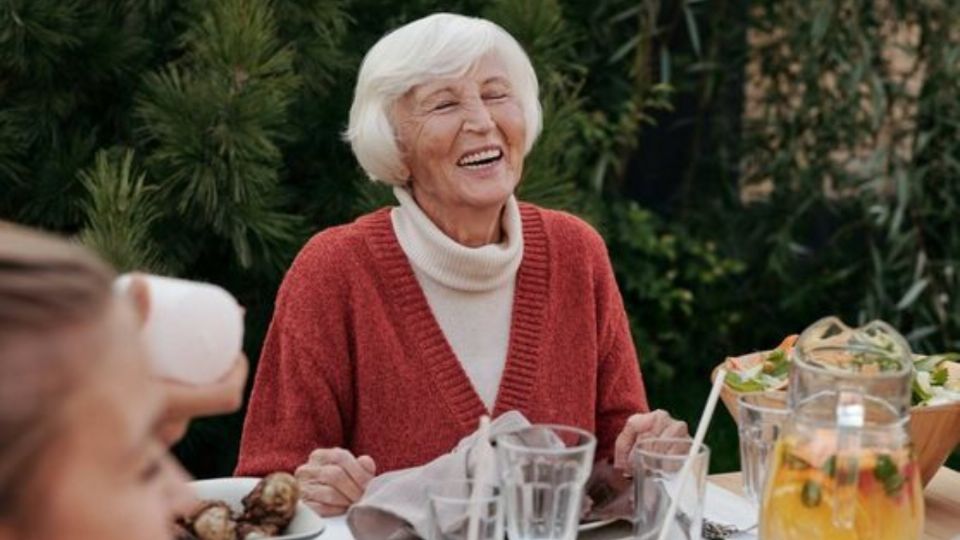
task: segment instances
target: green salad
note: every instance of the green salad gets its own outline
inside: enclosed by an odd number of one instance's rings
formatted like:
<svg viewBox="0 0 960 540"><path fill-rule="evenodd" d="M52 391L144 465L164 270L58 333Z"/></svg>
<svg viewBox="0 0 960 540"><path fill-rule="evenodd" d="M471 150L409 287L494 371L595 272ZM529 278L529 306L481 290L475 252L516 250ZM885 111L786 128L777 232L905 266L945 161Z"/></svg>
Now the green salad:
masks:
<svg viewBox="0 0 960 540"><path fill-rule="evenodd" d="M725 380L726 385L734 391L743 393L785 389L787 385L793 341L788 338L782 345L773 351L726 359L725 366L728 370ZM914 374L912 386L912 402L914 406L931 406L960 401L960 353L946 353L926 356L914 354ZM883 362L855 360L852 367L861 372L884 371L900 366L890 366Z"/></svg>
<svg viewBox="0 0 960 540"><path fill-rule="evenodd" d="M928 406L960 401L960 353L946 353L928 356L914 356L914 363L915 370L912 388L914 405Z"/></svg>

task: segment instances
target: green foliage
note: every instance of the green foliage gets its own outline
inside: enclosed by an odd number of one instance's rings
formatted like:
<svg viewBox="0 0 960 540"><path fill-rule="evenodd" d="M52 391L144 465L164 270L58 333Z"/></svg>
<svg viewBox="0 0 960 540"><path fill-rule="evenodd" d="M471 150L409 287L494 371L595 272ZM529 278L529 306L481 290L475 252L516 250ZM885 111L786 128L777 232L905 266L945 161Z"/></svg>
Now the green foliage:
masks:
<svg viewBox="0 0 960 540"><path fill-rule="evenodd" d="M960 347L960 306L954 297L957 283L954 269L960 231L951 216L958 201L956 127L960 112L954 97L960 83L960 43L952 30L960 20L960 7L953 3L875 3L871 1L830 2L831 9L811 9L799 2L770 2L754 4L747 24L759 36L752 50L756 80L769 81L759 99L748 101L740 153L731 152L730 171L739 169L747 186L763 184L772 192L764 201L747 204L732 199L704 214L702 226L716 228L720 213L727 215L720 238L752 266L750 295L769 309L770 317L757 321L755 332L772 337L792 325L796 331L820 315L835 312L854 322L880 317L900 328L918 351L935 352ZM686 204L707 209L707 201L691 197Z"/></svg>
<svg viewBox="0 0 960 540"><path fill-rule="evenodd" d="M146 175L133 169L134 151L126 150L121 153L104 151L97 152L93 167L78 174L89 195L82 205L90 224L80 234L80 241L99 253L119 271L138 270L164 274L163 253L150 231L160 216L160 209L156 195L156 187L145 184Z"/></svg>
<svg viewBox="0 0 960 540"><path fill-rule="evenodd" d="M960 303L957 298L956 254L960 251L960 227L955 218L960 192L960 144L957 139L960 110L956 97L960 84L960 4L953 2L876 2L872 0L813 2L767 0L753 3L719 2L717 13L738 9L739 17L726 16L702 37L707 63L713 65L690 93L710 97L695 120L705 137L684 176L690 180L680 210L696 236L714 239L724 252L743 260L748 270L735 291L717 292L731 307L750 306L732 338L740 351L767 346L822 316L834 313L855 324L880 317L901 330L917 352L939 352L960 349ZM720 136L733 125L737 137Z"/></svg>
<svg viewBox="0 0 960 540"><path fill-rule="evenodd" d="M120 138L118 119L125 104L129 103L138 72L144 67L148 50L147 43L142 37L146 20L139 15L137 2L95 2L44 0L13 0L0 7L0 185L7 192L0 202L0 211L7 215L22 216L24 220L53 228L74 229L84 220L77 203L83 196L83 187L76 179L76 171L90 163L97 148Z"/></svg>
<svg viewBox="0 0 960 540"><path fill-rule="evenodd" d="M693 422L706 396L708 370L729 354L769 347L823 315L835 312L851 322L881 316L906 331L917 349L930 352L960 347L960 304L956 298L960 228L953 217L960 203L960 101L960 7L954 2L818 2L816 9L799 0L697 2L692 0L453 0L103 0L11 0L0 5L0 217L77 235L121 269L146 268L221 283L240 297L248 316L246 351L255 362L282 272L308 234L393 202L389 188L367 181L341 138L362 56L382 34L403 23L438 10L485 16L507 28L529 52L540 78L545 130L525 163L520 198L578 213L596 225L607 241L642 361L652 404ZM202 421L178 450L196 474L230 473L240 417ZM717 471L735 467L736 433L722 414L710 436ZM654 212L625 198L638 176L676 187ZM637 170L636 156L663 146L682 149L685 160L668 171ZM912 36L896 46L915 61L912 78L893 68L884 41L891 28ZM745 75L755 73L779 82L744 98ZM759 185L767 196L748 202L742 195ZM690 382L687 393L670 391L676 381Z"/></svg>
<svg viewBox="0 0 960 540"><path fill-rule="evenodd" d="M670 380L679 332L650 326L691 321L693 301L714 262L704 246L645 211L621 201L617 192L639 129L669 105L669 89L631 66L647 59L621 46L651 21L616 18L629 2L479 1L295 0L113 0L99 3L41 1L8 3L0 9L0 108L0 216L74 234L121 269L148 269L220 282L238 295L248 309L247 352L255 361L281 273L310 231L340 223L393 200L388 188L366 181L339 135L345 125L357 69L364 53L386 30L439 9L489 17L513 33L530 54L541 82L545 129L526 162L519 195L525 200L580 213L608 233L640 346L649 365L651 385ZM240 425L237 418L201 422L179 449L195 472L202 475L229 473ZM227 456L209 462L207 455Z"/></svg>
<svg viewBox="0 0 960 540"><path fill-rule="evenodd" d="M724 287L745 270L742 264L719 253L715 244L694 239L679 227L666 227L657 216L633 203L614 205L607 219L606 238L613 257L616 273L631 321L633 335L643 359L644 377L657 387L674 380L679 372L686 377L707 377L704 368L712 367L702 355L740 321L740 314L716 302L715 291L717 287Z"/></svg>
<svg viewBox="0 0 960 540"><path fill-rule="evenodd" d="M300 81L293 71L293 49L280 43L270 5L256 0L231 0L212 3L199 3L184 16L190 22L180 41L186 53L173 63L145 78L145 91L138 101L137 113L144 123L139 131L149 151L148 166L163 181L162 192L192 228L208 228L230 243L241 266L250 267L257 258L269 267L282 268L292 245L298 240L299 219L281 210L283 196L278 175L283 156L277 145L286 135L287 112Z"/></svg>
<svg viewBox="0 0 960 540"><path fill-rule="evenodd" d="M483 17L498 23L523 45L526 52L534 61L534 66L541 83L546 86L569 83L569 74L584 74L585 70L579 62L576 47L583 38L583 34L566 22L562 7L557 0L532 0L525 2L512 2L508 0L494 0L482 13Z"/></svg>

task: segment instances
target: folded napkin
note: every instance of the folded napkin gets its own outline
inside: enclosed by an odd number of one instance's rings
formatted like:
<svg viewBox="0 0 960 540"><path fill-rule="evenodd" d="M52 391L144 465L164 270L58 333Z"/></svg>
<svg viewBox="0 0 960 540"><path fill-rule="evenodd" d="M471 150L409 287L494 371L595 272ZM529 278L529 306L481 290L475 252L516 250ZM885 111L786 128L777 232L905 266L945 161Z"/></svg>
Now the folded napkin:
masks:
<svg viewBox="0 0 960 540"><path fill-rule="evenodd" d="M482 484L499 484L498 468L489 464L493 458L490 442L499 435L515 431L530 426L530 422L518 411L509 411L491 422L485 430L489 434L488 438L481 437L479 430L462 439L452 451L422 466L394 471L376 477L368 485L363 497L349 509L347 516L347 524L356 540L380 539L389 540L404 540L428 537L431 525L428 488L431 483L442 481L472 480ZM633 499L632 480L624 475L623 471L615 470L609 461L594 463L592 474L586 485L582 511L583 521L595 521L613 519L631 520L633 511ZM561 446L562 441L541 439L554 436L550 431L537 431L523 435L521 440L533 447ZM447 527L454 528L464 524L466 516L446 516L450 518Z"/></svg>
<svg viewBox="0 0 960 540"><path fill-rule="evenodd" d="M484 440L477 431L460 441L452 451L422 466L394 471L376 477L368 485L363 497L349 509L346 522L356 540L376 539L393 540L403 540L427 537L430 528L429 505L427 486L436 481L472 480L483 483L496 484L498 480L495 467L474 467L476 456L488 455L490 440ZM489 423L489 438L529 426L529 422L519 411L509 411ZM483 478L477 478L474 474L475 469L481 472Z"/></svg>

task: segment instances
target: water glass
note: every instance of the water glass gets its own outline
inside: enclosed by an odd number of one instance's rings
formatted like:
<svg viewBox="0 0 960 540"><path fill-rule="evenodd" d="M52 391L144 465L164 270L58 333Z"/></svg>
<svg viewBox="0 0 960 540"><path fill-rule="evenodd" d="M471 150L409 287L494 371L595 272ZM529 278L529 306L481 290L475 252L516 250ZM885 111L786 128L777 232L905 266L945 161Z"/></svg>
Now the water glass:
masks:
<svg viewBox="0 0 960 540"><path fill-rule="evenodd" d="M679 475L693 441L688 438L653 438L639 441L631 454L635 492L634 538L638 540L653 540L658 539L673 498L678 498L677 510L673 521L667 525L670 529L666 538L672 539L700 540L702 532L703 512L710 451L706 445L702 445L695 456L683 489L679 491Z"/></svg>
<svg viewBox="0 0 960 540"><path fill-rule="evenodd" d="M429 499L430 533L428 540L500 540L504 539L503 506L499 486L487 484L476 484L471 481L441 481L427 485L427 491ZM475 536L471 536L471 526L476 531ZM475 485L480 491L473 495ZM472 525L471 517L475 517Z"/></svg>
<svg viewBox="0 0 960 540"><path fill-rule="evenodd" d="M755 503L759 504L764 488L770 453L772 452L790 412L786 405L786 396L781 392L765 392L761 393L744 394L738 398L738 424L740 455L744 494Z"/></svg>
<svg viewBox="0 0 960 540"><path fill-rule="evenodd" d="M571 427L551 425L534 425L527 428L501 435L496 438L498 461L506 507L507 529L511 540L571 540L576 538L581 510L584 487L592 469L596 438L589 432Z"/></svg>

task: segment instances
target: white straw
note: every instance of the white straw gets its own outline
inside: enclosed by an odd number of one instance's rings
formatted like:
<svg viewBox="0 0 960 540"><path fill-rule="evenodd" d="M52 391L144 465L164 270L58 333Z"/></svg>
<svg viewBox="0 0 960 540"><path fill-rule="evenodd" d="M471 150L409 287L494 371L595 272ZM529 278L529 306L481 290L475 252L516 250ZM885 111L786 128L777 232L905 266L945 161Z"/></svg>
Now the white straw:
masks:
<svg viewBox="0 0 960 540"><path fill-rule="evenodd" d="M668 532L674 520L680 498L694 461L701 447L716 406L727 373L726 369L720 368L717 373L704 410L700 419L695 436L689 450L688 454L679 474L676 491L663 521L658 540L666 540Z"/></svg>
<svg viewBox="0 0 960 540"><path fill-rule="evenodd" d="M486 415L481 417L475 449L476 459L474 463L473 480L469 506L468 531L467 540L478 540L479 534L482 490L485 486L491 464L492 457L489 452L490 446L490 417Z"/></svg>

